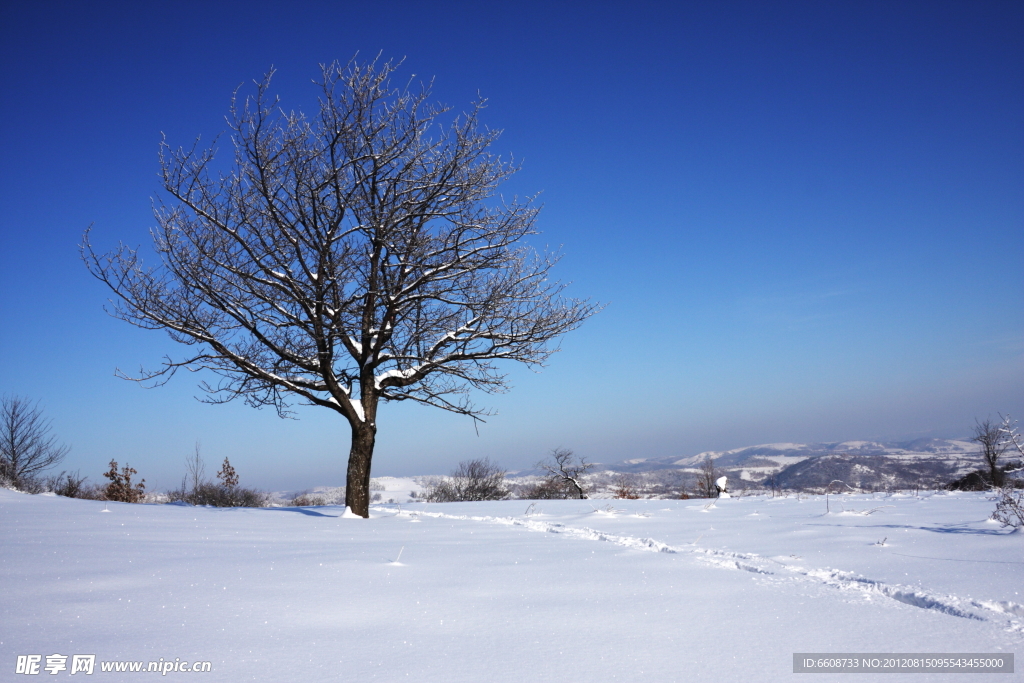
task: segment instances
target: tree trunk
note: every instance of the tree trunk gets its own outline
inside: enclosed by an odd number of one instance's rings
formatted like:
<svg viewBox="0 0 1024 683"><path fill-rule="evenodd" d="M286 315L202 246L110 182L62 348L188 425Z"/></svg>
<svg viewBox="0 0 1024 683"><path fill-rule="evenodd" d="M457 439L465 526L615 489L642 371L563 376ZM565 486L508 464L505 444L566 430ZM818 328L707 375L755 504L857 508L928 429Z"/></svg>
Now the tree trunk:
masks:
<svg viewBox="0 0 1024 683"><path fill-rule="evenodd" d="M365 518L369 516L371 460L375 443L376 426L365 421L352 428L352 439L347 471L346 494L346 505L356 514Z"/></svg>
<svg viewBox="0 0 1024 683"><path fill-rule="evenodd" d="M994 461L990 466L990 473L992 486L1000 488L1004 485L1004 477L1002 472Z"/></svg>

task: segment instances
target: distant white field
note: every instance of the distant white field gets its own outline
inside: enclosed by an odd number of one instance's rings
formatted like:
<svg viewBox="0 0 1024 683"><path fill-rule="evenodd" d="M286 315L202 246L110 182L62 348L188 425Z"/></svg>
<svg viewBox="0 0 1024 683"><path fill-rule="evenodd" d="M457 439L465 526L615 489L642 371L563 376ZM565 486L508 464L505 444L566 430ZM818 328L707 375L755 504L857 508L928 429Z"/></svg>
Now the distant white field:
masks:
<svg viewBox="0 0 1024 683"><path fill-rule="evenodd" d="M748 497L724 500L518 501L375 506L371 520L344 518L339 507L238 509L108 503L0 491L0 669L14 677L17 655L96 654L96 672L84 680L129 681L153 678L153 674L101 672L100 662L210 661L210 673L169 672L168 679L214 681L760 681L803 680L791 672L793 652L1024 653L1024 533L1012 533L987 519L995 504L986 494L853 495L824 497ZM963 681L961 674L917 675L912 680ZM895 681L906 676L860 674L855 681ZM980 679L1009 681L1020 675L989 674ZM42 671L34 680L64 679Z"/></svg>

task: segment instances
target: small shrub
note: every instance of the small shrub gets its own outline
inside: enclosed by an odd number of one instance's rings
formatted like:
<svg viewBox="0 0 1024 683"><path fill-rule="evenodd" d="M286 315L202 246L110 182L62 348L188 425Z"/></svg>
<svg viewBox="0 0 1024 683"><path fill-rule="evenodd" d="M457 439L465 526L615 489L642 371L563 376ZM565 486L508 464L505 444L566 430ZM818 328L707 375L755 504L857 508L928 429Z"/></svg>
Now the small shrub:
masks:
<svg viewBox="0 0 1024 683"><path fill-rule="evenodd" d="M575 499L579 497L575 489L567 482L561 479L547 478L539 482L520 488L518 492L518 497L523 499L532 500L565 499Z"/></svg>
<svg viewBox="0 0 1024 683"><path fill-rule="evenodd" d="M948 483L945 488L952 491L985 491L992 488L992 482L987 478L988 473L982 470L976 470Z"/></svg>
<svg viewBox="0 0 1024 683"><path fill-rule="evenodd" d="M15 479L8 476L0 476L0 487L7 488L25 493L36 494L46 492L48 489L45 481L37 477L31 476L25 476Z"/></svg>
<svg viewBox="0 0 1024 683"><path fill-rule="evenodd" d="M256 489L249 489L237 486L229 487L208 482L204 482L189 491L184 486L180 489L168 492L168 502L183 502L193 505L202 505L218 507L265 507L269 501L269 495Z"/></svg>
<svg viewBox="0 0 1024 683"><path fill-rule="evenodd" d="M632 478L622 475L617 478L613 491L613 496L617 499L639 499L640 497L635 481Z"/></svg>
<svg viewBox="0 0 1024 683"><path fill-rule="evenodd" d="M982 469L975 470L949 483L944 487L948 490L969 491L984 491L1005 486L1011 488L1015 487L1013 477L1007 478L1006 474L1011 474L1021 469L1022 465L1021 461L1011 461L1002 466L995 468L997 473L995 481L990 471Z"/></svg>
<svg viewBox="0 0 1024 683"><path fill-rule="evenodd" d="M290 505L297 507L322 506L327 505L326 499L322 496L305 493L296 497L290 501Z"/></svg>
<svg viewBox="0 0 1024 683"><path fill-rule="evenodd" d="M1024 489L1016 488L1003 488L1000 493L1000 497L997 503L995 511L992 516L994 520L998 521L1004 526L1010 526L1016 528L1024 527Z"/></svg>
<svg viewBox="0 0 1024 683"><path fill-rule="evenodd" d="M106 487L100 483L93 483L89 484L83 484L78 494L77 498L91 500L106 500Z"/></svg>
<svg viewBox="0 0 1024 683"><path fill-rule="evenodd" d="M261 491L235 486L229 486L209 484L204 484L199 491L199 505L208 505L218 507L262 507L266 505L269 496Z"/></svg>
<svg viewBox="0 0 1024 683"><path fill-rule="evenodd" d="M58 475L49 477L46 481L46 488L60 496L72 498L82 498L87 488L84 483L88 477L80 476L79 472L69 473L63 471Z"/></svg>
<svg viewBox="0 0 1024 683"><path fill-rule="evenodd" d="M205 479L205 466L197 443L194 454L186 458L186 474L179 489L168 492L168 502L183 502L193 505L204 505L218 507L264 507L269 503L270 495L258 490L239 487L239 475L226 457L216 477L219 483L214 483Z"/></svg>
<svg viewBox="0 0 1024 683"><path fill-rule="evenodd" d="M112 482L105 489L105 500L132 503L140 503L145 499L145 479L132 486L131 476L138 472L127 464L118 472L118 463L114 460L110 460L110 470L103 475Z"/></svg>
<svg viewBox="0 0 1024 683"><path fill-rule="evenodd" d="M429 485L425 496L426 502L444 502L502 500L509 497L509 491L505 481L506 471L485 458L461 462L448 478L436 480Z"/></svg>

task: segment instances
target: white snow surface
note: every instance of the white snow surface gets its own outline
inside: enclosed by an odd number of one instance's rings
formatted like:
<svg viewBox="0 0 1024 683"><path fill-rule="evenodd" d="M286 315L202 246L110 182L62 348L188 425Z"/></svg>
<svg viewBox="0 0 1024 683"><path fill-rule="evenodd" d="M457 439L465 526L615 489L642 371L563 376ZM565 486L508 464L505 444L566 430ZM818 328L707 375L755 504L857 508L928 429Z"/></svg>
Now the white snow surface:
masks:
<svg viewBox="0 0 1024 683"><path fill-rule="evenodd" d="M718 500L515 501L377 506L368 520L343 517L344 507L233 509L95 502L0 490L0 667L11 673L18 654L95 654L97 681L134 681L140 674L100 672L99 661L211 660L209 674L169 673L168 679L215 681L775 681L792 680L793 652L850 653L1024 652L1024 533L1011 532L988 520L995 503L988 494L848 495L824 497L747 497ZM892 674L857 674L856 681L894 681ZM1018 675L987 674L970 680L1018 680ZM964 681L959 674L938 674L928 681Z"/></svg>

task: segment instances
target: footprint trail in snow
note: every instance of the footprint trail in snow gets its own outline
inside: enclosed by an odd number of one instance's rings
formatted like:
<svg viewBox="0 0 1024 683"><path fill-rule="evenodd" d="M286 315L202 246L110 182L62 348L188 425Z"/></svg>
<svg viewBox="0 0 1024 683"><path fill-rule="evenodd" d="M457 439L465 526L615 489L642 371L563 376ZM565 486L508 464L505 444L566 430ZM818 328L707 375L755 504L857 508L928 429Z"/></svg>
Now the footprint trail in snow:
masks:
<svg viewBox="0 0 1024 683"><path fill-rule="evenodd" d="M689 556L701 563L716 568L744 571L768 577L809 582L844 591L855 591L869 595L879 595L907 605L956 617L1001 625L1008 631L1024 634L1024 605L1006 601L986 601L932 593L920 588L872 580L850 572L829 568L806 568L781 559L768 558L754 553L742 553L701 547L694 545L671 545L652 538L612 534L585 527L511 517L459 515L436 512L399 510L397 515L413 518L425 517L487 523L524 528L531 531L558 534L568 538L604 542L634 550Z"/></svg>

